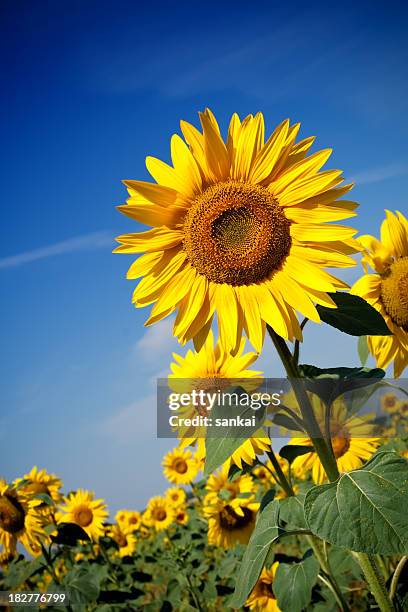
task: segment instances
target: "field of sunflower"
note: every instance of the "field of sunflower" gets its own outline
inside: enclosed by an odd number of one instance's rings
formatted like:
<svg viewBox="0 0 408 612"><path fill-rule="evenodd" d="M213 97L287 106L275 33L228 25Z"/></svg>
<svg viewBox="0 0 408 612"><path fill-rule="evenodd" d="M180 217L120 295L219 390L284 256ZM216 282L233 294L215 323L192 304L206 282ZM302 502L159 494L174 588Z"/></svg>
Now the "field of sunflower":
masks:
<svg viewBox="0 0 408 612"><path fill-rule="evenodd" d="M203 416L194 403L183 405L184 425L177 430L177 444L161 461L170 488L149 500L145 509L122 509L112 518L104 501L85 489L64 493L59 477L36 467L13 482L0 481L0 591L66 592L68 610L144 610L148 611L229 610L280 611L402 611L408 609L408 393L401 376L408 363L408 221L402 213L386 211L380 238L357 236L354 229L337 223L356 215L357 203L344 198L353 185L344 185L340 170L321 170L331 155L330 149L308 154L315 138L296 139L301 125L283 121L266 140L263 116L232 117L225 141L212 111L200 113L201 131L182 120L182 135L171 137L172 166L150 156L145 163L155 182L125 181L130 197L119 211L153 229L119 236L116 252L141 254L128 270L128 279L141 279L132 296L136 308L153 305L146 326L174 314L174 335L182 345L192 340L191 347L174 354L168 384L171 391L221 390L226 381L237 380L248 393L256 389L264 373L252 368L269 340L284 366L290 385L278 409L270 407L246 436L211 437L194 416ZM318 368L301 362L302 331L309 322L326 324L358 338L361 367ZM351 288L332 271L356 265L356 254L364 265L361 278ZM271 426L285 427L288 440L282 445L271 438ZM377 368L365 368L368 353L374 357ZM394 379L385 380L385 368L393 365ZM368 404L374 414L359 411Z"/></svg>

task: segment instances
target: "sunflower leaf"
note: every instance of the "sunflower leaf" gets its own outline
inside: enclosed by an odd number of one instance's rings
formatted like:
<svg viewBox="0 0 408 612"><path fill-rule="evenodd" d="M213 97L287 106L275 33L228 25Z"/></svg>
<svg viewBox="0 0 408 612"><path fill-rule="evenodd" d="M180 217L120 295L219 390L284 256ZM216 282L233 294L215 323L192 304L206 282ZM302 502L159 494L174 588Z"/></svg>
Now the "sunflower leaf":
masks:
<svg viewBox="0 0 408 612"><path fill-rule="evenodd" d="M306 494L304 507L307 523L313 533L332 544L358 552L387 555L408 554L408 461L393 452L379 452L363 468L342 474L336 482L314 487Z"/></svg>
<svg viewBox="0 0 408 612"><path fill-rule="evenodd" d="M322 321L334 327L347 334L355 336L374 335L387 336L392 334L381 314L373 307L361 297L345 292L336 292L328 294L337 305L336 309L327 307L320 305L316 306Z"/></svg>
<svg viewBox="0 0 408 612"><path fill-rule="evenodd" d="M358 348L358 353L360 360L362 366L364 367L367 362L369 354L369 352L367 340L367 336L363 335L364 336L359 336L357 348Z"/></svg>
<svg viewBox="0 0 408 612"><path fill-rule="evenodd" d="M289 610L292 612L300 612L309 604L312 594L312 589L316 582L319 571L319 564L317 560L314 556L309 556L298 563L289 564L285 563L280 563L277 569L273 585L273 590L277 600L279 608L283 610Z"/></svg>
<svg viewBox="0 0 408 612"><path fill-rule="evenodd" d="M280 457L286 460L291 465L296 458L297 457L308 453L315 452L314 446L297 445L293 444L293 445L289 444L282 447L279 452Z"/></svg>
<svg viewBox="0 0 408 612"><path fill-rule="evenodd" d="M245 551L240 567L239 574L236 583L235 593L231 605L238 608L244 605L247 598L258 580L272 544L277 540L284 530L279 527L279 517L280 505L278 500L273 500L266 505L258 517L256 525Z"/></svg>

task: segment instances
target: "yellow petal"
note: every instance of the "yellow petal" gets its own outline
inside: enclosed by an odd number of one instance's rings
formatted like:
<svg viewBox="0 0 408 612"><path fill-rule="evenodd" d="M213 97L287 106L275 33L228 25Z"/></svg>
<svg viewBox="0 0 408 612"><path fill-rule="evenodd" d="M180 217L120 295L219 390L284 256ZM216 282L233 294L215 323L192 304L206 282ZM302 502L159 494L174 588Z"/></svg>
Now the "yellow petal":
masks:
<svg viewBox="0 0 408 612"><path fill-rule="evenodd" d="M160 227L139 233L121 235L115 239L123 245L116 248L114 252L136 253L139 252L151 252L161 250L169 249L179 244L182 240L184 235L182 231L167 229L169 228Z"/></svg>
<svg viewBox="0 0 408 612"><path fill-rule="evenodd" d="M285 120L277 127L267 142L257 155L254 161L252 169L249 176L249 181L256 183L260 183L266 180L270 176L286 142L289 128L289 120Z"/></svg>
<svg viewBox="0 0 408 612"><path fill-rule="evenodd" d="M197 194L201 191L202 185L202 181L199 169L195 160L192 154L183 140L176 134L172 136L171 143L171 150L172 162L175 170L183 183L183 193L187 195Z"/></svg>
<svg viewBox="0 0 408 612"><path fill-rule="evenodd" d="M175 203L177 196L177 191L173 189L160 185L143 181L131 180L126 180L122 182L126 185L131 196L137 194L141 195L147 200L160 206L167 207Z"/></svg>
<svg viewBox="0 0 408 612"><path fill-rule="evenodd" d="M200 113L200 117L203 129L205 154L208 166L210 170L218 180L226 180L229 173L229 156L225 144L220 135L218 125L214 121L208 111L204 113Z"/></svg>

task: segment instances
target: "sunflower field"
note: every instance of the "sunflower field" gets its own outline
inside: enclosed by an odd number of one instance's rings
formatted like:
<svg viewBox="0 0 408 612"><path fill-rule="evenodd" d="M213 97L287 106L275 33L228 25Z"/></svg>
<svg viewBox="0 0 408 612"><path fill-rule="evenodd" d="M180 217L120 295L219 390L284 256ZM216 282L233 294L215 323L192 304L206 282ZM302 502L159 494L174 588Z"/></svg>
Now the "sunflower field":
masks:
<svg viewBox="0 0 408 612"><path fill-rule="evenodd" d="M266 375L255 363L270 342L286 373L288 385L276 406L270 402L246 428L244 435L225 425L220 436L210 436L207 415L221 415L221 406L198 406L193 402L182 402L174 430L175 446L161 461L168 488L150 499L145 508L123 509L111 517L106 503L87 490L65 491L59 476L37 467L11 482L0 479L0 591L10 592L5 608L21 609L28 604L23 594L40 593L31 609L163 611L208 611L245 610L277 612L408 611L408 388L402 376L408 362L408 219L401 213L386 210L379 237L356 235L354 228L338 223L356 216L357 203L346 198L354 185L343 183L342 171L322 169L331 155L330 148L309 154L315 138L298 139L300 124L284 121L265 139L264 115L232 116L225 140L211 110L200 113L201 130L182 120L181 133L171 138L171 165L147 156L146 165L155 182L124 180L130 198L119 208L124 215L152 229L119 236L116 252L140 255L127 271L128 280L140 279L132 298L136 308L152 306L146 325L152 325L172 314L180 351L172 356L167 384L170 394L230 390L232 381L251 395ZM328 325L356 338L361 367L332 365L324 369L302 362L303 329L312 324ZM340 269L361 265L361 278L351 287L337 275ZM50 594L64 594L63 601L46 597ZM365 367L370 354L377 367ZM393 378L385 379L386 368L392 368Z"/></svg>

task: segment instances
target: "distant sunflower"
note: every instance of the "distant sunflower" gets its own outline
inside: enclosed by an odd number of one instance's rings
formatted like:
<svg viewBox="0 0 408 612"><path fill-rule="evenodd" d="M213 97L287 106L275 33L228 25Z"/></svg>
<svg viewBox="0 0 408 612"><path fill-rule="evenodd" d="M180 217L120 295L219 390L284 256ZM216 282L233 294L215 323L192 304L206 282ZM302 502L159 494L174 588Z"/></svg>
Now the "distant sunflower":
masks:
<svg viewBox="0 0 408 612"><path fill-rule="evenodd" d="M227 494L229 500L236 499L241 497L246 497L255 492L255 484L253 478L248 474L243 474L229 481L228 475L229 471L227 462L220 469L209 476L206 485L207 494L205 499L207 504L212 500L215 500L220 494L222 492L225 499Z"/></svg>
<svg viewBox="0 0 408 612"><path fill-rule="evenodd" d="M380 403L381 407L384 411L389 413L392 414L396 413L398 409L398 399L395 393L390 392L385 394L380 398Z"/></svg>
<svg viewBox="0 0 408 612"><path fill-rule="evenodd" d="M276 598L273 592L272 587L276 572L279 564L278 562L274 562L269 570L265 567L264 567L258 580L252 592L246 601L246 605L254 612L280 612L280 608L278 606Z"/></svg>
<svg viewBox="0 0 408 612"><path fill-rule="evenodd" d="M25 495L13 486L0 479L0 563L7 562L16 555L18 541L26 548L29 553L36 555L40 553L40 541L47 542L47 537L44 531L43 521L37 509L32 506Z"/></svg>
<svg viewBox="0 0 408 612"><path fill-rule="evenodd" d="M230 548L239 543L247 543L255 525L256 515L259 508L259 503L255 501L255 485L253 479L247 473L232 480L228 480L228 467L225 463L222 468L209 477L206 486L207 493L203 503L203 511L208 520L208 543L225 548Z"/></svg>
<svg viewBox="0 0 408 612"><path fill-rule="evenodd" d="M165 455L162 463L164 476L172 483L180 485L181 484L190 484L196 477L199 471L200 467L199 463L193 455L191 451L176 447Z"/></svg>
<svg viewBox="0 0 408 612"><path fill-rule="evenodd" d="M187 524L189 520L189 516L187 511L186 508L182 507L177 507L176 510L175 518L175 522L180 525L185 525Z"/></svg>
<svg viewBox="0 0 408 612"><path fill-rule="evenodd" d="M348 413L346 405L339 399L333 403L331 410L330 430L331 434L331 444L338 468L340 473L350 471L361 467L374 453L378 448L381 442L380 438L374 436L374 426L370 422L373 416L369 414L358 416ZM317 453L311 452L295 458L292 464L292 470L298 477L304 477L307 472L311 470L313 479L317 483L323 483L326 479L326 475ZM312 403L316 417L322 431L324 430L325 407L319 398L313 394ZM310 438L292 438L289 444L312 446Z"/></svg>
<svg viewBox="0 0 408 612"><path fill-rule="evenodd" d="M187 497L186 493L183 488L173 487L166 490L165 496L169 503L176 508L180 507L185 505Z"/></svg>
<svg viewBox="0 0 408 612"><path fill-rule="evenodd" d="M133 531L138 530L142 523L142 516L140 512L136 511L123 509L118 511L115 516L115 520L116 520L121 529L125 529L129 528Z"/></svg>
<svg viewBox="0 0 408 612"><path fill-rule="evenodd" d="M227 549L235 546L238 544L247 544L255 526L257 512L259 508L259 502L254 501L254 496L243 498L235 498L228 500L224 500L217 496L207 496L204 500L203 510L204 514L208 520L208 543L217 546Z"/></svg>
<svg viewBox="0 0 408 612"><path fill-rule="evenodd" d="M156 531L160 531L169 527L175 520L176 511L174 507L170 505L164 497L156 496L149 500L146 511L144 515L144 522L149 526L153 527Z"/></svg>
<svg viewBox="0 0 408 612"><path fill-rule="evenodd" d="M62 485L62 481L55 474L48 474L45 469L39 470L35 465L29 473L22 478L16 479L14 483L17 488L30 498L30 502L32 506L36 506L42 510L47 510L49 507L42 499L36 496L43 494L48 495L57 505L62 499L62 495L61 491Z"/></svg>
<svg viewBox="0 0 408 612"><path fill-rule="evenodd" d="M173 354L174 361L170 367L172 372L169 376L169 386L177 392L189 393L193 390L217 393L220 389L226 391L235 380L243 388L249 393L260 384L262 372L248 369L251 364L257 359L257 354L253 352L244 353L246 340L242 338L237 353L233 356L223 346L219 339L215 346L213 335L210 331L204 344L199 351L188 350L184 357ZM242 443L232 454L230 461L241 468L243 461L251 466L257 455L261 455L270 448L270 440L261 428ZM181 447L198 445L197 459L205 460L205 444L206 428L199 426L180 427L179 434ZM178 416L190 420L197 416L209 417L210 413L205 406L196 406L192 404L184 407L178 411Z"/></svg>
<svg viewBox="0 0 408 612"><path fill-rule="evenodd" d="M106 509L106 505L102 499L94 499L94 492L79 489L75 492L70 494L65 499L65 504L60 507L60 511L57 514L57 521L60 523L64 522L77 524L85 531L92 540L98 540L104 533L104 523L107 519L108 513Z"/></svg>
<svg viewBox="0 0 408 612"><path fill-rule="evenodd" d="M116 543L119 549L118 552L120 557L131 556L135 550L137 544L137 540L135 536L130 528L124 528L118 525L113 524L109 529L107 533Z"/></svg>
<svg viewBox="0 0 408 612"><path fill-rule="evenodd" d="M117 240L121 245L114 251L125 253L145 253L129 268L128 279L143 278L132 295L136 308L154 304L147 326L177 311L173 332L182 344L193 338L197 350L203 345L216 313L222 345L237 351L244 331L257 352L261 351L267 322L285 339L302 338L296 311L316 322L321 321L314 304L336 307L328 293L347 286L323 268L341 268L356 265L349 255L355 251L354 230L346 226L330 224L354 216L355 203L338 199L350 190L351 185L338 186L343 182L340 169L319 172L331 154L331 148L307 156L314 137L295 142L301 124L291 125L287 119L279 125L265 143L263 114L249 115L241 122L237 114L232 115L226 144L214 116L208 108L200 117L203 132L183 121L181 127L186 143L176 134L171 139L172 167L153 157L146 158L146 166L156 183L133 180L125 181L130 197L120 211L134 220L154 227L146 232L119 236Z"/></svg>
<svg viewBox="0 0 408 612"><path fill-rule="evenodd" d="M381 241L369 235L361 236L359 240L365 251L362 261L366 274L357 281L352 288L351 292L362 297L370 304L379 311L384 318L392 335L388 336L368 336L368 348L376 360L377 367L386 368L393 360L394 364L394 377L399 377L408 363L408 221L404 215L398 211L396 215L387 210L386 217L381 226ZM368 264L374 270L374 274L368 273Z"/></svg>

